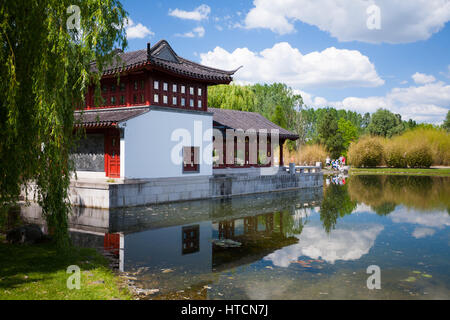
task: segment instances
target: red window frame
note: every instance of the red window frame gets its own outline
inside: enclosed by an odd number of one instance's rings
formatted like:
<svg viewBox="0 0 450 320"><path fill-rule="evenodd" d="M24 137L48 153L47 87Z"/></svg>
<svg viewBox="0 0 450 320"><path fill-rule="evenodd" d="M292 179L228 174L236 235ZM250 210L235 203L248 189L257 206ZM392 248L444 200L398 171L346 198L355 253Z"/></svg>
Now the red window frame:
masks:
<svg viewBox="0 0 450 320"><path fill-rule="evenodd" d="M130 105L146 105L147 98L146 93L146 81L144 77L132 77L129 82L129 86L131 86L130 90Z"/></svg>

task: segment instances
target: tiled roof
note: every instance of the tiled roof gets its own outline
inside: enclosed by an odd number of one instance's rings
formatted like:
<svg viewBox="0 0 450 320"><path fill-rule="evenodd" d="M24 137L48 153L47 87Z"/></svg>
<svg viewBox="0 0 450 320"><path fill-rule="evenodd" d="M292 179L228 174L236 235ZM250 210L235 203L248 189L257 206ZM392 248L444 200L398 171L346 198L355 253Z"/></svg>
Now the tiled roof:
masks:
<svg viewBox="0 0 450 320"><path fill-rule="evenodd" d="M232 81L232 75L238 70L226 71L201 65L192 61L179 57L165 40L161 40L150 49L150 55L148 55L147 50L141 50L130 52L123 52L119 50L117 55L118 59L115 58L111 65L104 68L103 75L112 75L118 72L126 71L148 65L156 67L182 76L208 81L212 83L228 83ZM91 69L97 70L94 62Z"/></svg>
<svg viewBox="0 0 450 320"><path fill-rule="evenodd" d="M299 137L298 135L278 126L264 117L258 113L252 112L247 112L235 110L226 109L208 108L208 111L213 113L213 121L219 124L229 128L236 129L241 129L245 131L249 129L259 130L266 129L268 134L273 129L279 130L279 137L282 138L295 140Z"/></svg>
<svg viewBox="0 0 450 320"><path fill-rule="evenodd" d="M226 109L208 108L208 112L213 113L213 120L216 124L224 126L228 128L245 130L252 129L257 130L266 129L269 134L272 129L279 130L279 137L285 139L298 139L298 135L278 126L258 113L233 110ZM125 108L102 109L75 111L75 125L86 127L109 127L138 116L150 111L154 107L123 107Z"/></svg>
<svg viewBox="0 0 450 320"><path fill-rule="evenodd" d="M110 127L127 120L143 114L151 110L147 107L125 107L127 108L106 109L104 110L100 109L80 111L76 111L74 115L75 117L75 126L92 127Z"/></svg>

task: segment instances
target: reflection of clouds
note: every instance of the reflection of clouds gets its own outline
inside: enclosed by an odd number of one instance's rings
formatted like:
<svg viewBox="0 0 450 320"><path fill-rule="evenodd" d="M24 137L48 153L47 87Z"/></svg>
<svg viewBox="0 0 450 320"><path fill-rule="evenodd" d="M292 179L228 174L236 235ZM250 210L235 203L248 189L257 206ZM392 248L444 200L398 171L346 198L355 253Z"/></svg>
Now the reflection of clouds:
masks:
<svg viewBox="0 0 450 320"><path fill-rule="evenodd" d="M294 210L293 219L294 225L295 227L299 227L300 223L303 223L303 220L307 219L311 215L316 213L315 209L311 208L299 208Z"/></svg>
<svg viewBox="0 0 450 320"><path fill-rule="evenodd" d="M393 222L398 223L407 223L418 224L427 227L439 227L450 226L450 217L446 211L421 212L413 210L409 210L403 207L396 210L389 215Z"/></svg>
<svg viewBox="0 0 450 320"><path fill-rule="evenodd" d="M435 232L435 230L431 228L416 227L412 235L416 238L418 239L421 238L433 235Z"/></svg>
<svg viewBox="0 0 450 320"><path fill-rule="evenodd" d="M363 203L359 203L356 208L352 211L352 214L359 213L374 213L373 209L369 206Z"/></svg>
<svg viewBox="0 0 450 320"><path fill-rule="evenodd" d="M299 243L276 251L264 258L266 260L271 260L274 265L281 267L288 267L291 262L301 256L307 256L313 259L322 259L330 263L333 263L338 260L356 260L367 254L374 243L377 236L384 228L381 224L372 224L362 228L356 229L354 228L350 229L338 228L327 234L322 226L305 226L302 233L298 236Z"/></svg>

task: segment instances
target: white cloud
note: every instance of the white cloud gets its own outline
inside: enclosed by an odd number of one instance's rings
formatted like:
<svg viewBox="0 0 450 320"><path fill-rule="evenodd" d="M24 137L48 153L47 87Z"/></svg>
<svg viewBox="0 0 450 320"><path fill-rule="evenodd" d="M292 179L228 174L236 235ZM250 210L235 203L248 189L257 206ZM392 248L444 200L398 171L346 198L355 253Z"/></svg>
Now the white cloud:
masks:
<svg viewBox="0 0 450 320"><path fill-rule="evenodd" d="M198 7L192 11L186 11L178 9L178 8L173 10L169 10L169 15L175 17L182 19L192 20L199 21L206 19L208 19L208 17L211 11L211 8L207 5L203 4Z"/></svg>
<svg viewBox="0 0 450 320"><path fill-rule="evenodd" d="M331 47L320 52L316 51L304 55L296 48L291 47L288 42L281 42L260 52L254 52L246 48L237 48L232 53L218 46L212 51L201 54L201 63L207 65L224 69L233 69L242 65L245 66L235 74L235 80L240 83L273 82L282 82L294 88L319 86L340 87L376 87L384 84L384 80L380 78L368 57L355 50L338 49Z"/></svg>
<svg viewBox="0 0 450 320"><path fill-rule="evenodd" d="M416 84L424 84L431 83L436 81L436 79L434 76L416 72L413 76L412 74L412 78Z"/></svg>
<svg viewBox="0 0 450 320"><path fill-rule="evenodd" d="M385 108L392 112L401 114L403 119L412 119L421 122L426 122L438 124L442 122L448 111L450 104L450 85L440 81L418 86L412 86L404 88L394 88L384 96L375 96L362 98L360 97L348 97L340 101L329 101L324 98L315 96L310 93L299 91L303 98L306 105L312 107L322 107L331 106L340 109L344 109L356 111L361 113L374 112L379 108Z"/></svg>
<svg viewBox="0 0 450 320"><path fill-rule="evenodd" d="M289 0L283 1L261 0L254 0L254 7L250 10L245 19L245 27L250 29L255 28L264 28L269 29L279 34L285 34L295 32L294 21L300 21L317 27L321 30L329 33L341 41L351 41L355 40L373 43L387 42L392 43L405 43L428 39L432 34L437 32L444 27L445 23L450 20L450 0L377 0L355 0L351 1L339 0ZM366 10L374 4L380 7L381 29L368 29L367 22L370 15Z"/></svg>
<svg viewBox="0 0 450 320"><path fill-rule="evenodd" d="M322 225L306 225L300 235L298 243L278 250L268 255L263 259L270 260L276 266L283 267L287 267L301 256L306 256L312 259L321 259L333 264L338 260L348 261L360 259L363 255L367 254L374 244L377 237L384 227L378 224L371 224L354 228L337 227L328 235Z"/></svg>
<svg viewBox="0 0 450 320"><path fill-rule="evenodd" d="M127 36L127 39L133 39L137 38L140 39L145 38L149 36L151 37L154 36L154 32L153 32L139 22L136 26L132 19L128 18L128 20L125 24L125 28Z"/></svg>
<svg viewBox="0 0 450 320"><path fill-rule="evenodd" d="M423 238L428 236L432 236L436 231L436 230L431 228L427 228L417 227L413 232L413 237L417 238L415 239Z"/></svg>
<svg viewBox="0 0 450 320"><path fill-rule="evenodd" d="M200 54L202 64L229 70L244 66L234 76L235 82L239 84L268 83L281 82L286 84L302 95L305 105L312 107L323 107L330 106L340 109L346 109L364 113L368 112L372 113L381 108L388 109L393 112L401 114L404 119L413 119L420 122L429 122L437 124L442 122L450 106L450 85L440 81L436 81L433 76L417 73L412 76L415 81L428 83L400 88L393 88L385 96L355 97L351 96L339 101L330 101L324 97L316 96L303 89L322 87L375 87L384 84L384 80L380 78L370 60L358 51L337 49L332 47L319 52L312 52L304 55L297 49L292 47L286 42L282 42L259 52L254 52L246 48L237 48L232 53L220 47L208 52Z"/></svg>
<svg viewBox="0 0 450 320"><path fill-rule="evenodd" d="M193 30L183 34L176 34L175 36L191 38L198 37L200 38L204 36L205 34L205 30L202 26L193 29Z"/></svg>

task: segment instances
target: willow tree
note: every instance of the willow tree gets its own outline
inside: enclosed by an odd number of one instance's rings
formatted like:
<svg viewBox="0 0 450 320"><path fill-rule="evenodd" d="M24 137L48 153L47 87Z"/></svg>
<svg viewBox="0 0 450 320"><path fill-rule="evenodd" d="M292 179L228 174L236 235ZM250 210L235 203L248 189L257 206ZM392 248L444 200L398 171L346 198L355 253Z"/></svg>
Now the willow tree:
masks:
<svg viewBox="0 0 450 320"><path fill-rule="evenodd" d="M16 0L0 2L0 184L0 200L1 214L18 201L22 186L35 186L37 202L41 205L49 229L60 246L68 246L67 216L71 209L68 194L72 166L69 160L69 153L73 143L74 110L78 106L82 106L88 86L94 84L99 87L101 70L112 58L113 48L118 47L124 49L126 45L125 23L127 14L118 0ZM91 69L91 63L94 59L97 63L95 74Z"/></svg>

